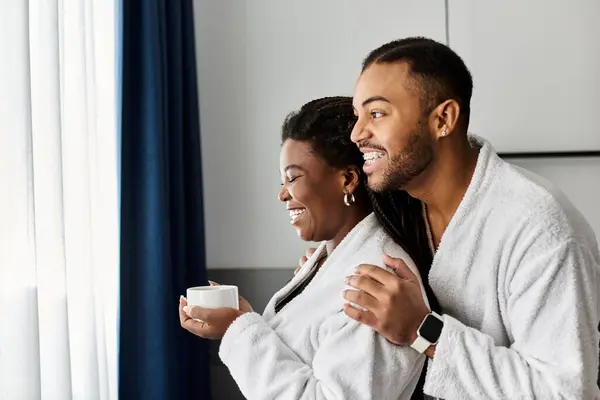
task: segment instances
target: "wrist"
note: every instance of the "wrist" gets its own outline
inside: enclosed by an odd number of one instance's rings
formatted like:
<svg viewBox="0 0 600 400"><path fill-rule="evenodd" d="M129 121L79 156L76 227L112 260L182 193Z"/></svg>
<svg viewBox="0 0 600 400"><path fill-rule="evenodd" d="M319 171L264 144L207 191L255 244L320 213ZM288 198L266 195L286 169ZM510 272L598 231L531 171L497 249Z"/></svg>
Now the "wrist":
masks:
<svg viewBox="0 0 600 400"><path fill-rule="evenodd" d="M432 344L434 345L429 346L427 350L426 350L424 354L428 357L428 358L433 360L435 355L436 345L437 344Z"/></svg>
<svg viewBox="0 0 600 400"><path fill-rule="evenodd" d="M419 337L419 336L418 332L422 322L427 315L427 314L421 318L415 326L411 329L411 333L407 343L409 344L407 345L412 345Z"/></svg>
<svg viewBox="0 0 600 400"><path fill-rule="evenodd" d="M240 317L249 312L247 311L237 310L237 314L233 319L230 324L232 323Z"/></svg>
<svg viewBox="0 0 600 400"><path fill-rule="evenodd" d="M235 309L236 312L232 314L228 322L225 326L225 332L222 333L224 334L240 317L247 313L246 311L236 310Z"/></svg>
<svg viewBox="0 0 600 400"><path fill-rule="evenodd" d="M412 344L419 336L419 330L423 322L431 312L428 308L420 313L418 318L416 318L412 328L411 333L409 344Z"/></svg>
<svg viewBox="0 0 600 400"><path fill-rule="evenodd" d="M423 318L412 338L410 346L419 352L428 354L428 357L432 358L435 351L435 345L441 335L444 322L442 316L432 311L426 314Z"/></svg>

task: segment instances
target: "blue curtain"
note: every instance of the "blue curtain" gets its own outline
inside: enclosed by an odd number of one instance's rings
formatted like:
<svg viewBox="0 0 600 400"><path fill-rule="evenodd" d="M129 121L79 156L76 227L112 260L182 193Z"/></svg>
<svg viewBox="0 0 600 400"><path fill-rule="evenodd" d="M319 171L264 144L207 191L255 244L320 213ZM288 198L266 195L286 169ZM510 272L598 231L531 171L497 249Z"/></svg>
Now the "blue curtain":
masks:
<svg viewBox="0 0 600 400"><path fill-rule="evenodd" d="M130 400L210 399L207 343L180 328L177 311L179 295L184 294L186 287L206 284L204 230L197 88L192 0L123 0L121 4L121 48L120 61L121 89L121 266L119 372L119 398Z"/></svg>

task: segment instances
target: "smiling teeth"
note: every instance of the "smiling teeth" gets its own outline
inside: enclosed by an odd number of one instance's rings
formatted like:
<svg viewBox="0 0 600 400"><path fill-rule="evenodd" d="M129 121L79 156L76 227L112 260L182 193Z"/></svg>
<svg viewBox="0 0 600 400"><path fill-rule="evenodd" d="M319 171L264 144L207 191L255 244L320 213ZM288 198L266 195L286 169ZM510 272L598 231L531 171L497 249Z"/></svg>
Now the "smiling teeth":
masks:
<svg viewBox="0 0 600 400"><path fill-rule="evenodd" d="M304 209L295 209L293 210L289 210L289 214L291 221L292 222L293 222L299 218L305 211Z"/></svg>
<svg viewBox="0 0 600 400"><path fill-rule="evenodd" d="M368 152L370 153L365 153L364 152L363 157L365 161L365 164L369 165L373 163L384 156L384 154L379 152Z"/></svg>

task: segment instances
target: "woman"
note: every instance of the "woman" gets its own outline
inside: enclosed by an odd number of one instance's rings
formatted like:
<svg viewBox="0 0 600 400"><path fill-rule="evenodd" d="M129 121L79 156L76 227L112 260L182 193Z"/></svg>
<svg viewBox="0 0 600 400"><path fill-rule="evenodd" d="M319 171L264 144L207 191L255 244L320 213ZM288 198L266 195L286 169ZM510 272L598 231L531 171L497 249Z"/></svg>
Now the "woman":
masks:
<svg viewBox="0 0 600 400"><path fill-rule="evenodd" d="M219 355L245 396L250 399L296 399L303 398L336 399L409 399L415 389L425 360L423 355L408 347L394 346L371 329L349 318L343 313L344 301L341 292L345 289L344 278L360 264L373 264L384 268L382 254L403 258L414 274L410 280L425 296L419 274L411 258L378 221L372 207L361 169L363 162L362 154L350 141L350 131L355 121L350 97L336 97L314 100L286 118L283 127L280 167L283 181L279 196L289 213L291 223L302 240L322 243L290 282L270 300L262 316L252 311L250 305L242 299L240 310L225 308L211 310L188 306L184 297L180 302L180 317L183 328L201 337L222 340ZM419 219L407 219L404 227L407 231L420 229L409 226Z"/></svg>

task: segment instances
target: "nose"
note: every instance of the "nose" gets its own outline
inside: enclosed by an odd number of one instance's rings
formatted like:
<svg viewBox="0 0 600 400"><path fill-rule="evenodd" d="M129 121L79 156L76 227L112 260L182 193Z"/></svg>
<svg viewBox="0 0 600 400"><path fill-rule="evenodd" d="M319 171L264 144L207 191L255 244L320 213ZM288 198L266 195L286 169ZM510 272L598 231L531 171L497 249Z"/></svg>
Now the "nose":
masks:
<svg viewBox="0 0 600 400"><path fill-rule="evenodd" d="M356 144L358 144L362 141L366 139L367 139L368 134L368 130L366 129L366 125L360 117L356 122L351 132L351 141Z"/></svg>
<svg viewBox="0 0 600 400"><path fill-rule="evenodd" d="M287 188L287 185L283 184L278 194L278 200L282 202L284 202L288 201L291 197Z"/></svg>

